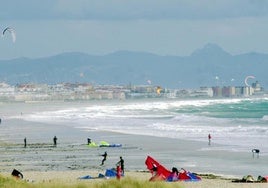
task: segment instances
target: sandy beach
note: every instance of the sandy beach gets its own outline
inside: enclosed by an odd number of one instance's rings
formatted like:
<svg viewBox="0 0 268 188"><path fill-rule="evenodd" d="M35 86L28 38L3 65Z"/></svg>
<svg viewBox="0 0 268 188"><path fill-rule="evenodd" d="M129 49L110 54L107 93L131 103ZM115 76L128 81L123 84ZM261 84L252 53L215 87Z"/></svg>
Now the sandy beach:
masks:
<svg viewBox="0 0 268 188"><path fill-rule="evenodd" d="M244 183L232 183L230 178L242 178L242 174L246 175L251 172L243 172L243 169L237 169L241 171L241 175L224 174L224 169L212 169L213 163L223 162L225 158L232 157L236 157L239 153L232 154L220 151L211 151L201 150L207 143L149 136L123 134L114 132L92 130L87 132L67 125L57 124L49 124L23 121L20 119L12 119L4 117L16 112L19 117L21 111L28 113L37 110L41 107L37 105L25 106L21 104L13 104L9 105L1 104L1 113L2 117L0 150L1 154L0 165L0 174L9 176L13 169L16 169L23 173L25 181L33 182L62 181L68 183L79 182L78 178L87 175L97 177L100 173L104 174L106 169L114 168L116 164L119 160L119 156L123 156L125 163L125 175L131 177L143 180L148 180L152 176L147 170L144 162L148 155L152 156L169 169L173 167L184 168L192 172L200 174L208 174L216 172L223 178L210 179L204 178L199 182L178 182L184 187L266 187L268 184ZM97 143L104 140L112 144L120 143L123 147L96 147L94 148L87 146L87 138L90 138ZM210 160L211 157L216 157L221 156L218 160L214 160L208 168L201 168L194 165L195 163L199 163L198 158L202 161ZM106 151L108 153L108 157L103 166L99 166L103 157L99 156ZM57 136L58 140L57 147L53 146L53 136ZM184 163L186 158L192 158L191 164ZM23 139L27 137L27 146L25 149ZM14 112L13 108L21 107L19 111ZM223 166L229 167L228 161ZM266 158L261 161L265 165ZM230 166L230 168L235 168L235 166ZM93 181L91 180L81 180L84 181Z"/></svg>

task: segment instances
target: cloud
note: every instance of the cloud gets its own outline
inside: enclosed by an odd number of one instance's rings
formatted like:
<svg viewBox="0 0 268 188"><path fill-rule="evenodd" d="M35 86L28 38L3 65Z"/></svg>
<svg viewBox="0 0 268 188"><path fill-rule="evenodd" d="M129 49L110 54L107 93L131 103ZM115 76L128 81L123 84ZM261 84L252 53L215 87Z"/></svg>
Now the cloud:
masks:
<svg viewBox="0 0 268 188"><path fill-rule="evenodd" d="M244 53L249 51L268 52L267 42L266 37L268 30L267 22L268 18L268 0L6 0L1 2L0 11L0 26L3 30L6 26L10 26L16 30L17 38L15 46L7 36L0 42L5 44L0 46L1 53L0 58L18 57L22 56L31 57L45 56L68 51L78 51L93 54L105 54L119 50L144 51L164 55L189 55L196 49L201 47L209 42L218 44L232 54Z"/></svg>
<svg viewBox="0 0 268 188"><path fill-rule="evenodd" d="M198 19L215 19L244 17L267 16L268 14L268 5L267 1L263 0L207 0L167 0L105 0L58 0L55 6L55 12L61 13L58 15L68 15L75 19L116 19L122 20L127 19Z"/></svg>
<svg viewBox="0 0 268 188"><path fill-rule="evenodd" d="M53 15L51 11L54 4L54 0L48 0L44 1L40 0L22 0L24 1L16 0L10 0L6 1L1 1L0 12L0 18L2 21L5 20L21 20L38 19L42 18L49 19L54 19L56 15Z"/></svg>
<svg viewBox="0 0 268 188"><path fill-rule="evenodd" d="M157 19L162 19L166 20L173 19L219 19L245 17L253 17L268 16L268 2L264 0L197 0L136 0L44 0L11 0L7 1L1 2L0 13L0 19L73 19L96 20L119 20L142 19L152 20Z"/></svg>

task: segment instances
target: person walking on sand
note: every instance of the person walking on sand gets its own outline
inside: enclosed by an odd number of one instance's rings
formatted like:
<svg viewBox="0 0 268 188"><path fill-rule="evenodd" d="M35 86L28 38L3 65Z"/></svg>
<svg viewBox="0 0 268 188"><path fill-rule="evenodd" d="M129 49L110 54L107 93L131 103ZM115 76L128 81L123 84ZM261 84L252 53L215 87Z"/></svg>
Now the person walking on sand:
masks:
<svg viewBox="0 0 268 188"><path fill-rule="evenodd" d="M118 166L120 166L122 174L124 174L124 161L121 155L120 158L120 159L117 163Z"/></svg>
<svg viewBox="0 0 268 188"><path fill-rule="evenodd" d="M211 138L212 138L210 134L208 134L208 145L211 145Z"/></svg>
<svg viewBox="0 0 268 188"><path fill-rule="evenodd" d="M105 160L106 162L107 156L107 152L105 151L106 152L102 155L100 155L104 157L103 158L101 165L104 165Z"/></svg>
<svg viewBox="0 0 268 188"><path fill-rule="evenodd" d="M57 145L57 137L55 135L53 139L54 144L55 148Z"/></svg>

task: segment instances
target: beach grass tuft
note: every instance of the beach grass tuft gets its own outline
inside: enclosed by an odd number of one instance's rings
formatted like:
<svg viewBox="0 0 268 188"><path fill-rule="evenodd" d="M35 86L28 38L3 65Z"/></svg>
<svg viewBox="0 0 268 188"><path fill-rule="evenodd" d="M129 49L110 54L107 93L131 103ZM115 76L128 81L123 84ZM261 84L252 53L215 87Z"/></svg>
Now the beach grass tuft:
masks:
<svg viewBox="0 0 268 188"><path fill-rule="evenodd" d="M161 181L151 182L147 180L138 180L131 178L127 177L119 181L115 179L102 182L100 184L96 185L95 184L96 188L116 188L120 187L121 188L125 187L130 188L180 188L182 187L178 184L180 183L170 183Z"/></svg>
<svg viewBox="0 0 268 188"><path fill-rule="evenodd" d="M93 181L91 180L82 182L78 182L70 184L62 182L52 182L32 183L21 180L15 179L13 178L0 176L0 187L9 188L126 188L124 187L131 188L181 188L180 184L178 183L169 183L160 181L156 182L150 182L146 180L140 180L132 178L126 177L128 178L122 178L121 180L113 179L108 180L104 179L100 181Z"/></svg>

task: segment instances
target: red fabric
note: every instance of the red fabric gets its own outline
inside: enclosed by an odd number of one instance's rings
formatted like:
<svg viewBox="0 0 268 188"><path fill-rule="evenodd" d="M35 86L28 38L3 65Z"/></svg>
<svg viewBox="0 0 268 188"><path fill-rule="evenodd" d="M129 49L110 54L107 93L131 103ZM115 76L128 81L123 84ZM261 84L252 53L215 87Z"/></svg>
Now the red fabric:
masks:
<svg viewBox="0 0 268 188"><path fill-rule="evenodd" d="M121 170L120 166L117 166L116 170L117 174L116 172L116 177L119 181L120 180L121 174Z"/></svg>
<svg viewBox="0 0 268 188"><path fill-rule="evenodd" d="M171 171L168 170L158 162L151 157L149 156L147 156L147 158L145 162L146 166L147 164L147 169L150 170L151 173L154 173L153 170L154 167L158 168L157 169L156 173L157 175L158 176L165 179L171 174Z"/></svg>
<svg viewBox="0 0 268 188"><path fill-rule="evenodd" d="M186 169L181 169L180 173L179 171L178 179L183 181L187 180L186 181L190 180L192 181L196 181L201 180L201 177L198 176L190 172L185 170Z"/></svg>
<svg viewBox="0 0 268 188"><path fill-rule="evenodd" d="M166 177L162 174L158 175L156 175L151 177L149 180L150 181L165 181L166 179Z"/></svg>
<svg viewBox="0 0 268 188"><path fill-rule="evenodd" d="M187 173L186 171L182 171L184 172L180 172L178 176L178 179L181 180L186 180L190 179L190 178Z"/></svg>

